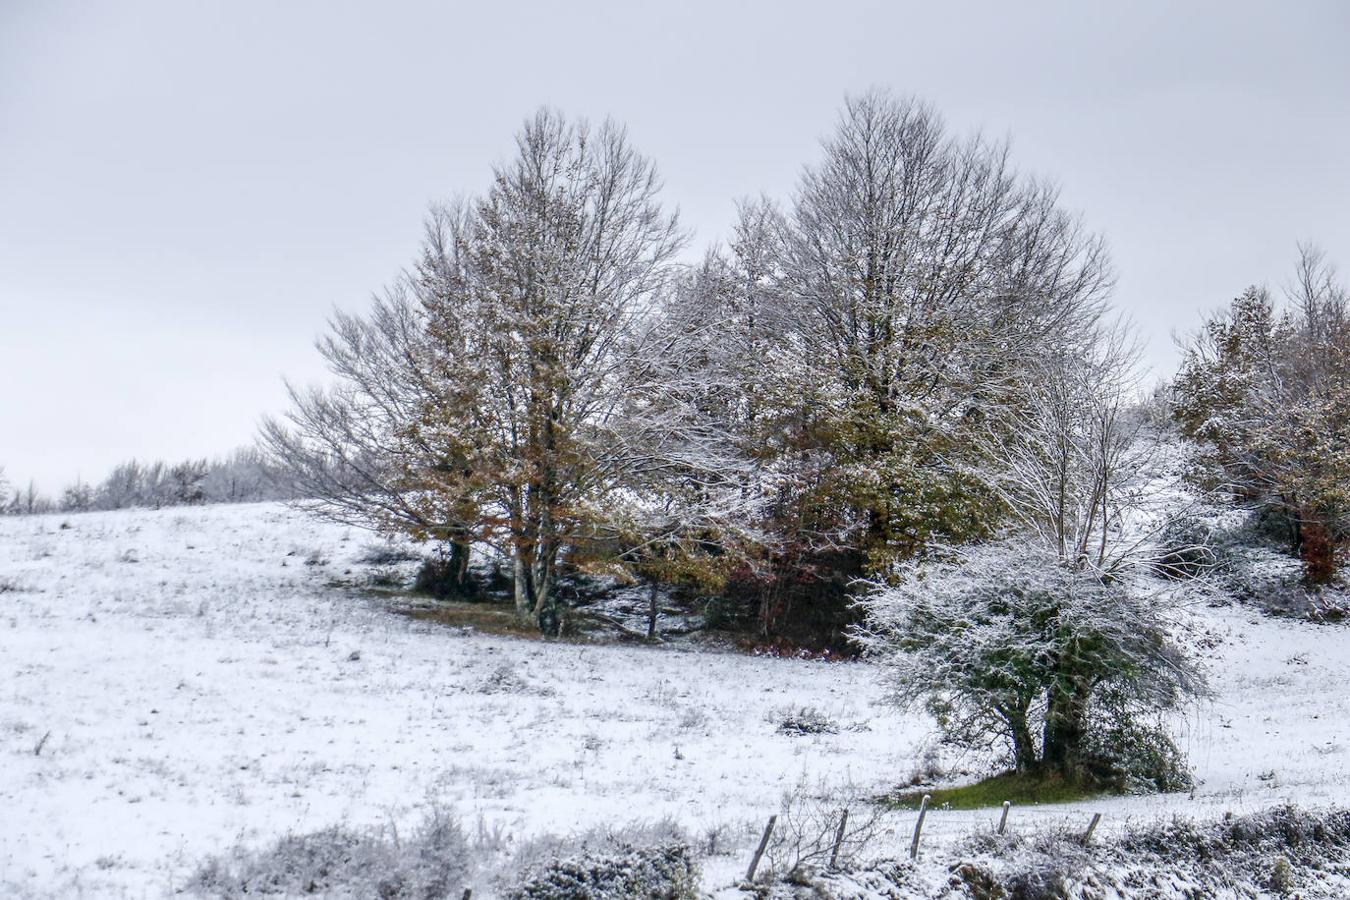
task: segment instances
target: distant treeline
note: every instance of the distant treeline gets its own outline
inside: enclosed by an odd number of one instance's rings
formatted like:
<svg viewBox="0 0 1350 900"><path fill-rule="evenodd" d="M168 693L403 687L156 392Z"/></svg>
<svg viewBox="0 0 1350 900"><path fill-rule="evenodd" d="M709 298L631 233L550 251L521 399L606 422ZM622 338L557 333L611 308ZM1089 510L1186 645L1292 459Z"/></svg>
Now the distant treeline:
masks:
<svg viewBox="0 0 1350 900"><path fill-rule="evenodd" d="M0 512L11 515L120 509L138 507L147 508L228 502L252 502L290 498L290 494L269 476L264 456L252 448L242 448L221 459L191 459L173 463L162 461L143 462L133 459L117 465L102 482L92 483L77 480L54 497L41 494L31 481L24 489L10 487L0 468Z"/></svg>

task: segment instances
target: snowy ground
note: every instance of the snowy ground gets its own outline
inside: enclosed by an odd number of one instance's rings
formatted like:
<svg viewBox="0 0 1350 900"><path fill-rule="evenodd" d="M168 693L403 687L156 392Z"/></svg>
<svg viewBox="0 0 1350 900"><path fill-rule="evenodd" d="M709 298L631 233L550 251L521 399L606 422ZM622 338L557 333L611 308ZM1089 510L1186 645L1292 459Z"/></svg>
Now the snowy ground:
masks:
<svg viewBox="0 0 1350 900"><path fill-rule="evenodd" d="M742 836L776 808L783 793L799 783L826 793L880 792L910 773L931 734L928 721L900 718L875 703L879 693L865 664L759 658L689 649L561 644L474 635L408 619L333 581L362 579L369 569L355 562L372 540L362 532L319 523L279 506L257 505L0 519L0 896L160 897L176 891L205 855L327 825L409 821L433 801L457 809L468 823L521 835L673 816L697 835L721 825ZM1223 643L1212 655L1212 676L1219 697L1178 724L1201 783L1194 796L1135 798L1015 811L1015 823L1107 813L1102 827L1177 812L1202 818L1289 801L1310 805L1350 802L1350 630L1268 619L1234 608L1202 612ZM778 722L795 707L814 707L839 725L838 734L793 736L777 733ZM994 814L936 811L929 817L925 840L948 841ZM740 849L707 865L711 887L745 867ZM905 839L912 813L895 813L895 843Z"/></svg>

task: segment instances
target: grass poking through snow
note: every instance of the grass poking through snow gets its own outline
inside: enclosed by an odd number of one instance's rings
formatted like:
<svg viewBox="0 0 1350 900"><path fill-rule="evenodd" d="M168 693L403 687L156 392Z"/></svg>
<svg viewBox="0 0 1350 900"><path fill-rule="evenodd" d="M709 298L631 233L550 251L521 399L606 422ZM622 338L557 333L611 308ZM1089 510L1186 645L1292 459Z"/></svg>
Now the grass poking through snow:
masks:
<svg viewBox="0 0 1350 900"><path fill-rule="evenodd" d="M892 806L902 809L918 809L924 794L931 795L930 807L960 810L968 810L1001 806L1003 802L1010 801L1015 805L1028 805L1071 802L1087 799L1102 793L1099 788L1054 777L1044 777L1006 772L972 784L949 788L918 789L904 792L888 799Z"/></svg>

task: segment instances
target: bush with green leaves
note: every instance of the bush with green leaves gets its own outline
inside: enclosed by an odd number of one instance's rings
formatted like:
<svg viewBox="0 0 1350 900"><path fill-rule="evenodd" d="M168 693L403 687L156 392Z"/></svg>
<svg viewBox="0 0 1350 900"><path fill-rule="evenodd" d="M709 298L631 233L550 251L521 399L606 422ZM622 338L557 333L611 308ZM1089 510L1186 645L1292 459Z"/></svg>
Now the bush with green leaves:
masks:
<svg viewBox="0 0 1350 900"><path fill-rule="evenodd" d="M1095 708L1084 746L1084 761L1095 779L1122 793L1186 792L1194 786L1193 771L1184 753L1161 722L1129 711L1127 703L1124 716L1117 711L1113 702L1108 697Z"/></svg>
<svg viewBox="0 0 1350 900"><path fill-rule="evenodd" d="M1085 780L1102 779L1096 768L1105 713L1120 727L1133 727L1206 692L1204 678L1196 664L1173 638L1166 597L1148 594L1127 579L1067 564L1051 551L1009 540L970 547L941 561L906 565L893 585L878 585L862 603L866 619L854 636L878 665L892 703L903 708L923 706L934 716L947 741L972 749L1005 749L1013 769ZM1129 770L1102 780L1150 781ZM1156 736L1138 742L1157 748Z"/></svg>

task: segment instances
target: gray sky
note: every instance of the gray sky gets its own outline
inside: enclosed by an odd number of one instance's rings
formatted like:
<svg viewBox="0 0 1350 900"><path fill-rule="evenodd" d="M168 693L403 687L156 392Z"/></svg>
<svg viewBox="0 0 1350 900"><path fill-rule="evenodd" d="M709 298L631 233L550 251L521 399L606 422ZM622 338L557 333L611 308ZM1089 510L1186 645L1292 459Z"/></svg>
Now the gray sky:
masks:
<svg viewBox="0 0 1350 900"><path fill-rule="evenodd" d="M1278 285L1291 269L1299 239L1317 241L1344 267L1350 262L1350 4L1339 2L704 3L486 2L79 2L0 0L0 463L14 482L34 478L49 492L78 476L98 480L118 459L218 454L251 440L260 415L283 409L283 375L305 383L323 377L312 343L333 306L356 310L412 257L428 201L482 188L524 117L543 102L594 119L609 114L627 123L637 146L656 159L699 247L725 235L735 197L763 191L785 198L847 93L880 84L933 101L957 130L1011 136L1018 167L1059 181L1066 203L1109 239L1119 273L1116 304L1140 325L1149 363L1165 374L1176 364L1171 336L1255 281Z"/></svg>

